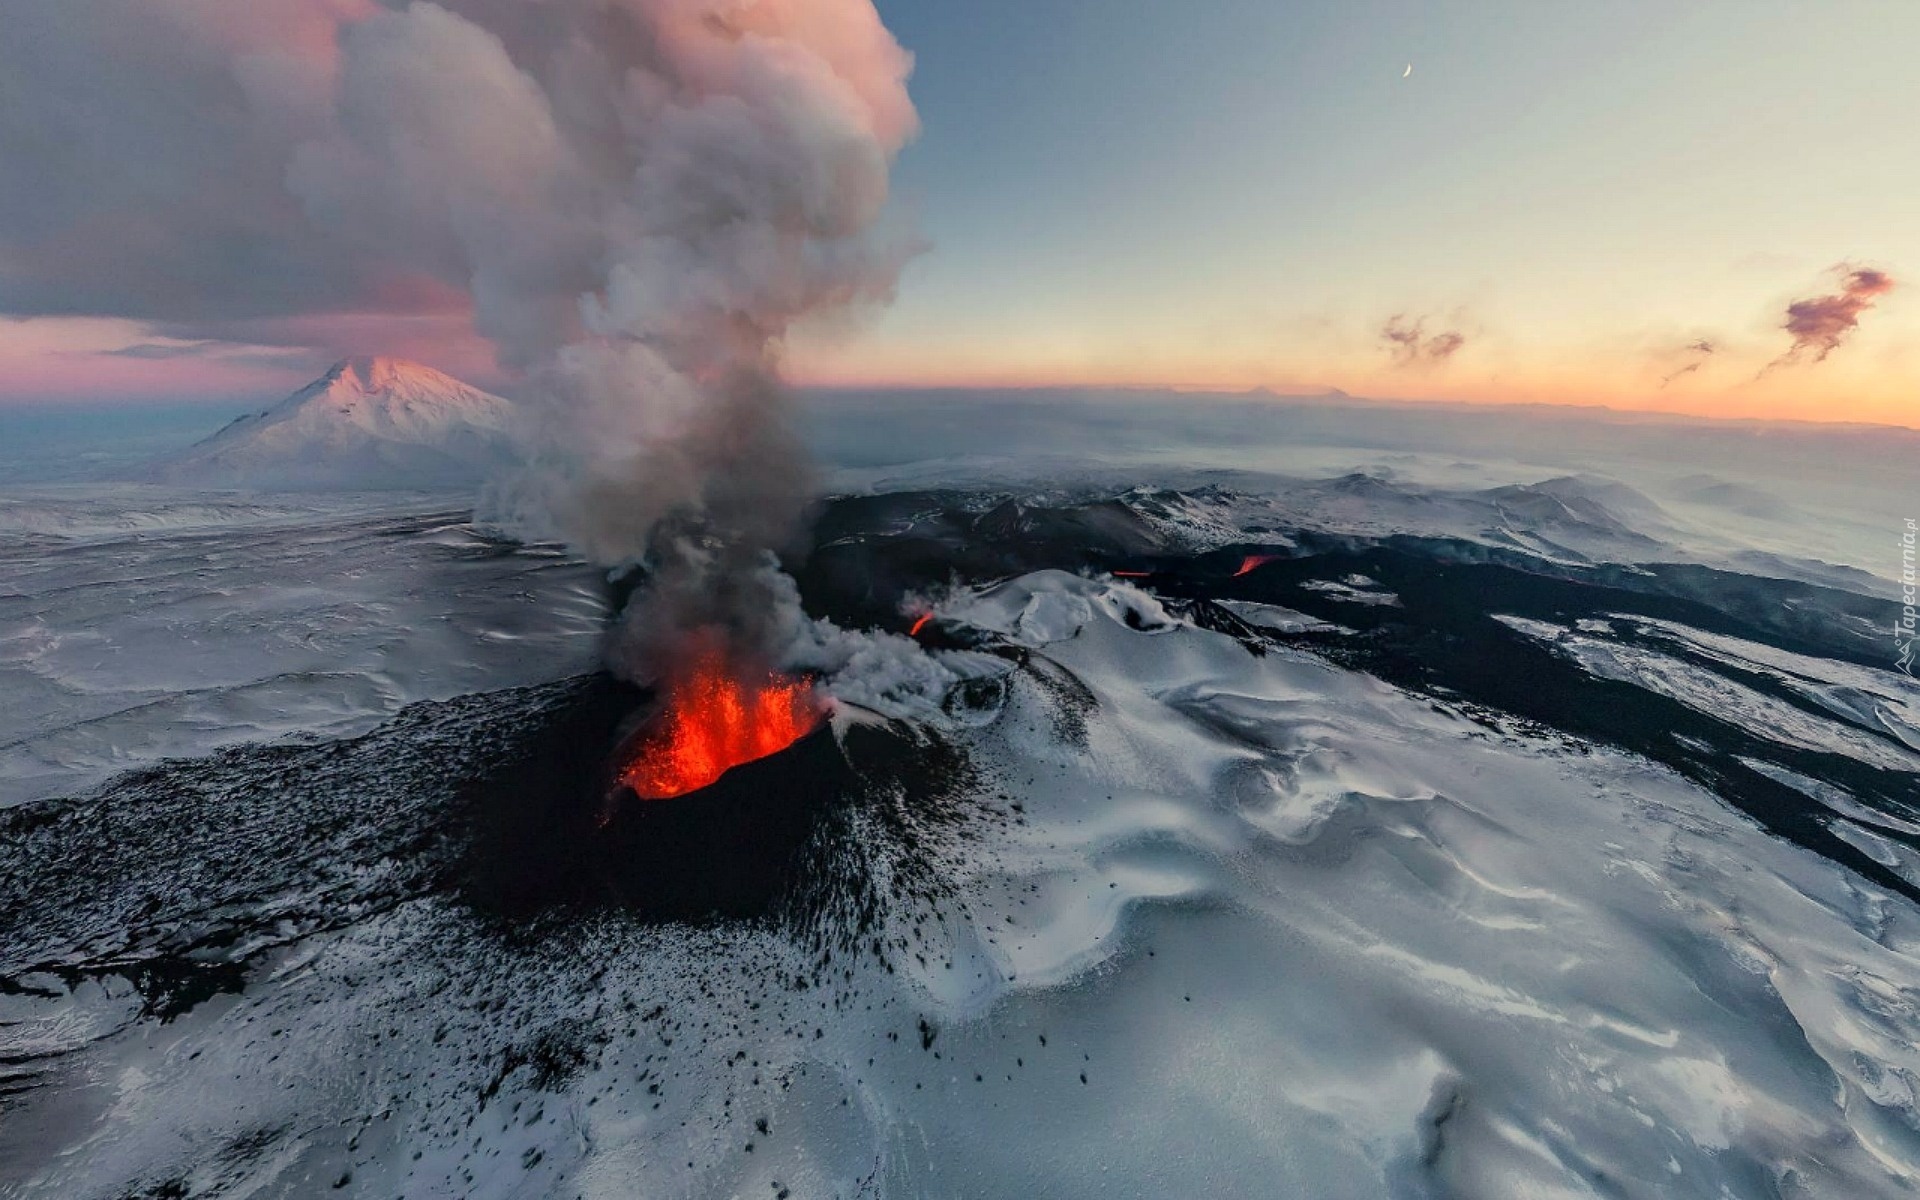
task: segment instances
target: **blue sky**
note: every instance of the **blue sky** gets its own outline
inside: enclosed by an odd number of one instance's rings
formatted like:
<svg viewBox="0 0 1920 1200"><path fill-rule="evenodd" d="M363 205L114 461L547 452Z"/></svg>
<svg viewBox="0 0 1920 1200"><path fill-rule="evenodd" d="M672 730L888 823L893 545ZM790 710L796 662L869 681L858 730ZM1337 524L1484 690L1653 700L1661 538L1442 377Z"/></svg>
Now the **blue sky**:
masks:
<svg viewBox="0 0 1920 1200"><path fill-rule="evenodd" d="M1776 351L1783 306L1844 260L1901 268L1920 259L1920 234L1904 213L1920 182L1920 140L1901 132L1920 99L1907 51L1920 43L1920 5L1892 3L1281 3L1227 0L1177 5L1136 0L945 3L880 0L881 15L918 60L911 88L925 128L896 171L897 194L932 246L908 273L898 304L860 338L818 356L853 377L942 379L974 369L983 378L1393 387L1408 394L1544 393L1596 372L1613 391L1651 390L1670 353L1706 336L1739 353L1740 365L1686 379L1684 398L1712 406L1730 388L1756 409L1793 402L1745 387ZM1887 389L1886 375L1913 367L1914 314L1890 298L1846 358L1798 390ZM1395 312L1464 331L1468 346L1448 370L1396 380L1382 371L1378 329Z"/></svg>

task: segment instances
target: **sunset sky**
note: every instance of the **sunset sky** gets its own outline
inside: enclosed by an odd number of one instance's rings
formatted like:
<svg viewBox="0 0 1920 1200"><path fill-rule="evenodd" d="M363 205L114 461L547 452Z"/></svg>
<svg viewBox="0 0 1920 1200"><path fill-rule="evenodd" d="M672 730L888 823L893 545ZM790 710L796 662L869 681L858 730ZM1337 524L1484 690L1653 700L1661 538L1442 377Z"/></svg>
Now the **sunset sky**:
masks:
<svg viewBox="0 0 1920 1200"><path fill-rule="evenodd" d="M879 0L883 21L917 61L910 88L922 128L895 168L889 225L921 245L891 305L801 332L791 349L794 378L818 385L1126 385L1608 405L1707 414L1920 424L1920 224L1912 215L1920 184L1918 5L1901 0L1544 3L1442 2L1286 3L1275 0ZM425 283L313 300L259 294L214 304L204 278L181 284L198 298L169 313L166 270L116 293L113 261L93 232L141 221L142 191L90 185L80 162L22 147L27 115L0 134L12 178L0 197L0 403L226 398L283 393L344 352L403 354L509 390L489 347L471 334L459 288ZM160 199L216 211L242 188L256 202L272 178L230 179L194 160L190 106L155 102L140 132ZM0 55L0 110L33 85L17 36ZM87 194L87 212L30 210L33 192ZM24 19L55 32L61 6L27 0ZM47 286L67 261L96 285ZM99 88L143 98L138 73ZM105 113L127 97L86 96Z"/></svg>

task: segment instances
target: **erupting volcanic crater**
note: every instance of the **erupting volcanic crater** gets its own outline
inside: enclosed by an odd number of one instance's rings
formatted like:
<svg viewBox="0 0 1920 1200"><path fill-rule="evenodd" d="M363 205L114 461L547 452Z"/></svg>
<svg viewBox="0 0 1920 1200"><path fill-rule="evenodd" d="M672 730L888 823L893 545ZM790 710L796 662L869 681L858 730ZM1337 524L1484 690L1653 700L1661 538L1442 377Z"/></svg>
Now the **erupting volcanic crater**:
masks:
<svg viewBox="0 0 1920 1200"><path fill-rule="evenodd" d="M776 755L820 728L826 712L810 680L741 667L731 660L719 636L699 635L685 661L664 680L658 711L640 722L617 751L617 775L608 803L616 804L624 792L642 801L667 801L714 785L733 769Z"/></svg>
<svg viewBox="0 0 1920 1200"><path fill-rule="evenodd" d="M965 767L926 743L933 735L853 709L830 710L809 679L735 667L717 640L701 640L655 692L598 676L532 740L515 763L481 784L469 887L477 904L513 919L530 918L557 909L608 906L651 920L697 922L792 917L863 886L845 827L857 810L883 811L889 828L912 825L900 808L938 800L965 784Z"/></svg>

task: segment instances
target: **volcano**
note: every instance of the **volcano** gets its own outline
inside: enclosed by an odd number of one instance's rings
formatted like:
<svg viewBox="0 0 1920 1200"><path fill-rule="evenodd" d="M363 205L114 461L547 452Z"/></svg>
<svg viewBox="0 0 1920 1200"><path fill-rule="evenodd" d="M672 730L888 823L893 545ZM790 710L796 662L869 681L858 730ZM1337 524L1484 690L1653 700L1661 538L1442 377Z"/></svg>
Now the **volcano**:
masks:
<svg viewBox="0 0 1920 1200"><path fill-rule="evenodd" d="M506 767L478 782L471 819L475 835L465 889L478 906L515 920L559 909L611 907L648 921L689 922L770 917L801 880L802 861L824 816L858 795L858 781L840 741L802 682L758 691L760 702L730 711L715 679L700 675L696 689L669 702L603 675L584 688ZM768 706L799 722L782 730L782 743L721 766L718 756L754 743L733 741L745 713ZM742 686L735 699L754 693Z"/></svg>
<svg viewBox="0 0 1920 1200"><path fill-rule="evenodd" d="M317 380L273 406L242 417L188 449L148 465L147 474L158 482L285 491L466 489L519 460L510 435L514 412L509 402L420 364L384 357L359 357L340 361Z"/></svg>
<svg viewBox="0 0 1920 1200"><path fill-rule="evenodd" d="M624 907L667 919L749 918L769 915L799 882L804 854L822 818L853 793L854 775L831 729L821 726L773 753L735 766L699 788L666 798L649 798L611 805L597 822L593 847L599 875L609 897Z"/></svg>
<svg viewBox="0 0 1920 1200"><path fill-rule="evenodd" d="M629 721L611 758L612 780L596 823L602 876L621 901L669 917L752 916L767 912L789 885L793 865L811 837L819 815L846 789L846 764L824 720L825 710L807 679L739 668L720 635L705 630L692 636L682 662L663 680L657 708Z"/></svg>

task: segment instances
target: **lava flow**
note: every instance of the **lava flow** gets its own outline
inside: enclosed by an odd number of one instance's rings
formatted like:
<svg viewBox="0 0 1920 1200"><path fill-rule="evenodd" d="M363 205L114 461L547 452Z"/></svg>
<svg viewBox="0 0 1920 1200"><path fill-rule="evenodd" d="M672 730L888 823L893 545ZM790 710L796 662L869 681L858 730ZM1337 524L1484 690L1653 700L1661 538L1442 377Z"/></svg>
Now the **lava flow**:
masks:
<svg viewBox="0 0 1920 1200"><path fill-rule="evenodd" d="M637 744L618 780L643 800L666 800L708 787L734 767L779 753L811 732L820 725L824 711L809 681L772 674L743 681L732 668L723 649L716 644L704 648L666 682L664 709L649 732Z"/></svg>
<svg viewBox="0 0 1920 1200"><path fill-rule="evenodd" d="M1244 558L1238 570L1234 574L1235 579L1249 574L1260 567L1277 560L1281 555L1249 555Z"/></svg>

